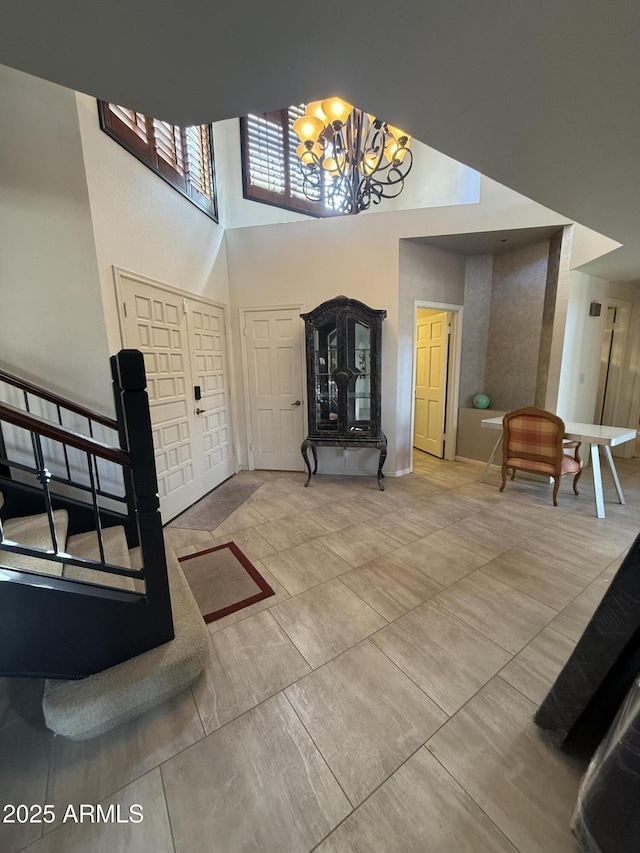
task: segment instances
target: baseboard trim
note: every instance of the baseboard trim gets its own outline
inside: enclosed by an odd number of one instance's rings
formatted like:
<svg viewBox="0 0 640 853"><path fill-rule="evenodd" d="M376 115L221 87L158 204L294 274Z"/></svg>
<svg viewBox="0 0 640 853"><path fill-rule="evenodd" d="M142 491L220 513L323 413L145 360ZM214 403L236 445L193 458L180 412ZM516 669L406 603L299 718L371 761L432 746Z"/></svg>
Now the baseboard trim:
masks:
<svg viewBox="0 0 640 853"><path fill-rule="evenodd" d="M480 466L484 466L487 464L486 461L478 460L456 455L454 460L460 462L468 463ZM494 463L492 463L492 467L501 467L501 465L497 465Z"/></svg>

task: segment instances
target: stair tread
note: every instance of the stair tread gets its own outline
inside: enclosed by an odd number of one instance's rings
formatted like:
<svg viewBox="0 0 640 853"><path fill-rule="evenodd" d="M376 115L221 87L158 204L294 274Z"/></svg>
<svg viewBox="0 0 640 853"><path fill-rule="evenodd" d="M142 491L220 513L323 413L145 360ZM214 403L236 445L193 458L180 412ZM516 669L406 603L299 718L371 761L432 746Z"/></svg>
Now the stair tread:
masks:
<svg viewBox="0 0 640 853"><path fill-rule="evenodd" d="M22 545L28 545L48 550L52 550L52 542L47 513L38 515L11 518L3 521L4 538ZM24 569L52 575L61 576L63 571L63 564L41 558L18 554L10 554L3 552L0 556L0 560L6 564L17 569ZM66 510L55 510L53 516L58 542L59 549L64 550L68 526L68 514Z"/></svg>
<svg viewBox="0 0 640 853"><path fill-rule="evenodd" d="M106 586L122 589L143 591L142 582L137 582L133 579L109 573L102 572L78 566L65 564L63 573L64 577L75 579ZM131 568L131 562L124 527L116 526L103 529L102 534L105 560L113 565ZM67 545L66 552L78 558L100 560L100 554L96 530L70 536Z"/></svg>

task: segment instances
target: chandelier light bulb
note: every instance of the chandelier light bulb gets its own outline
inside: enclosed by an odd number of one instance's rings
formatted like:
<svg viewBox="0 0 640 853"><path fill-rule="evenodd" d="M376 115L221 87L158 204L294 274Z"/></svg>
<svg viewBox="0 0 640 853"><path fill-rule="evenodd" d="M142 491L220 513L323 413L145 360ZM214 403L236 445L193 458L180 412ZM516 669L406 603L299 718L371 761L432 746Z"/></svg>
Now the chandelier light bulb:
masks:
<svg viewBox="0 0 640 853"><path fill-rule="evenodd" d="M330 123L333 124L336 122L343 124L347 121L354 108L351 104L337 97L334 97L321 101L321 108Z"/></svg>
<svg viewBox="0 0 640 853"><path fill-rule="evenodd" d="M305 115L295 120L293 124L293 129L303 143L307 141L315 142L324 129L324 124L320 119L314 116Z"/></svg>
<svg viewBox="0 0 640 853"><path fill-rule="evenodd" d="M307 105L306 110L306 114L312 116L316 117L322 121L325 126L328 122L327 117L323 111L322 107L322 103L319 99L318 101L310 102Z"/></svg>

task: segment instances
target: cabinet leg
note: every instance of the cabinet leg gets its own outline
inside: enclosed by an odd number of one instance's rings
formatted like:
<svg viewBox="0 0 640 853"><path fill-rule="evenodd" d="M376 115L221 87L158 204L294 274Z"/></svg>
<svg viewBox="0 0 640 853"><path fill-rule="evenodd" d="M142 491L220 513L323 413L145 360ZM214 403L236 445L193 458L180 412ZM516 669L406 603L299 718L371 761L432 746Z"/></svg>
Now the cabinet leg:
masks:
<svg viewBox="0 0 640 853"><path fill-rule="evenodd" d="M382 470L385 461L387 456L387 449L386 438L385 441L380 444L380 453L377 478L378 478L378 485L380 490L384 492L384 486L382 480L385 476Z"/></svg>
<svg viewBox="0 0 640 853"><path fill-rule="evenodd" d="M311 444L311 449L314 461L314 467L313 472L314 476L317 472L318 466L318 458L316 446L313 444Z"/></svg>
<svg viewBox="0 0 640 853"><path fill-rule="evenodd" d="M306 482L304 484L306 488L309 484L312 474L311 470L311 466L308 457L308 448L310 447L310 443L306 438L301 445L301 451L303 458L308 474ZM313 448L314 454L315 457L315 448ZM316 466L317 468L317 461Z"/></svg>

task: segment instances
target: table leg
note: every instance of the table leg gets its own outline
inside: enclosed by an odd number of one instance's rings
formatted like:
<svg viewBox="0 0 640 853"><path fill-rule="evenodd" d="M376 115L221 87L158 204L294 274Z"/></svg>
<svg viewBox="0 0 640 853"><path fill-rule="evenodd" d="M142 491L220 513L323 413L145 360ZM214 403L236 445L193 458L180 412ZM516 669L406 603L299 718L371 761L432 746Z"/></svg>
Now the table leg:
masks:
<svg viewBox="0 0 640 853"><path fill-rule="evenodd" d="M502 444L503 438L503 433L501 432L499 436L488 460L482 473L479 478L479 482L483 481L490 468L497 453Z"/></svg>
<svg viewBox="0 0 640 853"><path fill-rule="evenodd" d="M625 505L625 500L619 479L610 448L608 445L604 445L604 449L613 479L620 504Z"/></svg>
<svg viewBox="0 0 640 853"><path fill-rule="evenodd" d="M599 445L595 444L591 444L591 452L592 472L595 496L596 512L598 518L605 518L604 502L602 484L599 450Z"/></svg>

